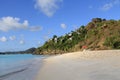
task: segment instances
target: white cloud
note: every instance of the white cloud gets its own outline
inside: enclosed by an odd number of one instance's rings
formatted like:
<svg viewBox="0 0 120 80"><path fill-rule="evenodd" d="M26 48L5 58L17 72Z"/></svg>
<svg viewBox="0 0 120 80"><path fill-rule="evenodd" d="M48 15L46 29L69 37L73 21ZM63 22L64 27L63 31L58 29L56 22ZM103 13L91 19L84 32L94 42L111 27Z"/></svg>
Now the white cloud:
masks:
<svg viewBox="0 0 120 80"><path fill-rule="evenodd" d="M7 16L9 17L4 17L0 18L0 31L2 31L6 32L12 30L20 30L18 29L22 30L25 29L23 30L37 31L41 30L42 28L43 27L36 26L32 26L34 27L29 26L29 22L26 20L24 20L22 24L20 21L20 18L16 18L15 16L15 18L13 17Z"/></svg>
<svg viewBox="0 0 120 80"><path fill-rule="evenodd" d="M100 8L104 11L106 11L112 8L113 6L113 4L111 3L109 3L102 6L104 7Z"/></svg>
<svg viewBox="0 0 120 80"><path fill-rule="evenodd" d="M6 42L7 40L8 39L4 36L0 38L1 43L2 42Z"/></svg>
<svg viewBox="0 0 120 80"><path fill-rule="evenodd" d="M25 21L22 23L20 23L20 19L15 17L15 18L9 16L7 17L0 18L0 31L6 31L20 29L26 29L28 26L29 25L27 20L23 20Z"/></svg>
<svg viewBox="0 0 120 80"><path fill-rule="evenodd" d="M36 0L35 8L39 10L49 17L53 16L56 11L59 7L59 4L63 1L61 0Z"/></svg>
<svg viewBox="0 0 120 80"><path fill-rule="evenodd" d="M110 2L103 5L100 9L104 11L107 11L114 7L115 5L120 4L120 0L114 0Z"/></svg>
<svg viewBox="0 0 120 80"><path fill-rule="evenodd" d="M14 40L16 39L16 36L10 36L9 39L13 41Z"/></svg>
<svg viewBox="0 0 120 80"><path fill-rule="evenodd" d="M34 27L30 27L29 30L32 31L39 31L43 29L42 27L38 26Z"/></svg>
<svg viewBox="0 0 120 80"><path fill-rule="evenodd" d="M20 40L20 42L19 42L21 45L26 43L25 42L24 40Z"/></svg>
<svg viewBox="0 0 120 80"><path fill-rule="evenodd" d="M61 28L66 29L67 27L67 25L63 23L59 26L61 26Z"/></svg>

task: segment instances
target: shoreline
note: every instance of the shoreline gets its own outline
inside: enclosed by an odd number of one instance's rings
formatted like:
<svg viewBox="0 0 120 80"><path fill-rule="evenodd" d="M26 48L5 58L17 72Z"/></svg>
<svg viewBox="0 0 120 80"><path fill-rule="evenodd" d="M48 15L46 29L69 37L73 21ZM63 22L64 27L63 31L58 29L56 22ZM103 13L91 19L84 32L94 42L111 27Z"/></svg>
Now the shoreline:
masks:
<svg viewBox="0 0 120 80"><path fill-rule="evenodd" d="M38 70L38 75L37 75L35 80L102 80L120 80L119 73L120 75L120 69L119 71L120 65L119 61L120 59L120 50L101 50L99 51L93 51L77 52L70 53L59 55L49 57L43 60L43 63L39 71Z"/></svg>
<svg viewBox="0 0 120 80"><path fill-rule="evenodd" d="M45 56L41 56L39 57L35 57L22 61L22 59L16 63L12 64L13 63L9 64L9 66L1 65L0 68L1 68L0 71L1 72L0 75L0 80L17 80L15 79L20 80L27 80L25 79L30 80L34 80L34 79L38 73L39 70L43 63L43 59L47 58L45 57L47 56L43 57ZM1 61L0 61L3 65L5 63ZM3 67L5 66L5 68Z"/></svg>

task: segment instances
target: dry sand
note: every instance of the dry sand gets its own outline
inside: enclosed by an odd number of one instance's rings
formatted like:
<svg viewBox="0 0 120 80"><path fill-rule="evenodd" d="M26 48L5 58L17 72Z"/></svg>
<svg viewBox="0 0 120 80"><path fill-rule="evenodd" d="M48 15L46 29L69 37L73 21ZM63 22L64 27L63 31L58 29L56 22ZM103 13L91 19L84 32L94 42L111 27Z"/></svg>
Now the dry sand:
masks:
<svg viewBox="0 0 120 80"><path fill-rule="evenodd" d="M120 50L106 50L104 51L92 51L78 52L66 54L50 57L45 59L42 66L39 71L38 76L37 74L36 80L120 80Z"/></svg>

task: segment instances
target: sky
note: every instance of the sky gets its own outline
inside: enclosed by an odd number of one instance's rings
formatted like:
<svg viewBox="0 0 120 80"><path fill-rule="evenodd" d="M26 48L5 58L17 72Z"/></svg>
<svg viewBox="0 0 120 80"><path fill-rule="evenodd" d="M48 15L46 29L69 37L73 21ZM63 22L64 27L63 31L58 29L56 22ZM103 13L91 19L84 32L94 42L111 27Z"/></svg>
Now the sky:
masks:
<svg viewBox="0 0 120 80"><path fill-rule="evenodd" d="M45 41L49 39L54 35L60 36L72 31L73 30L74 30L82 25L87 25L87 23L91 21L92 18L96 18L96 17L108 19L112 19L119 20L120 18L120 0L0 0L0 52L9 51L18 51L25 50L32 47L36 47L36 48L44 44Z"/></svg>

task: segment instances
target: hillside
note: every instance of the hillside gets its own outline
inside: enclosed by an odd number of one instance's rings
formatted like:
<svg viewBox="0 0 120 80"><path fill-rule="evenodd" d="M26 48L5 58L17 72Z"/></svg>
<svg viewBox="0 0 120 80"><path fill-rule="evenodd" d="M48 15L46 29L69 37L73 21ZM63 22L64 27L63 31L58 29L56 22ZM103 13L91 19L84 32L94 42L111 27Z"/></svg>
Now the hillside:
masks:
<svg viewBox="0 0 120 80"><path fill-rule="evenodd" d="M50 39L47 41L46 41L44 45L36 49L35 54L62 54L62 53L78 51L83 50L84 46L88 49L93 50L101 50L116 49L120 49L120 20L109 20L98 18L94 18L85 26L79 26L81 27L74 31L72 31L69 33L63 36L57 37L55 34L52 39Z"/></svg>

